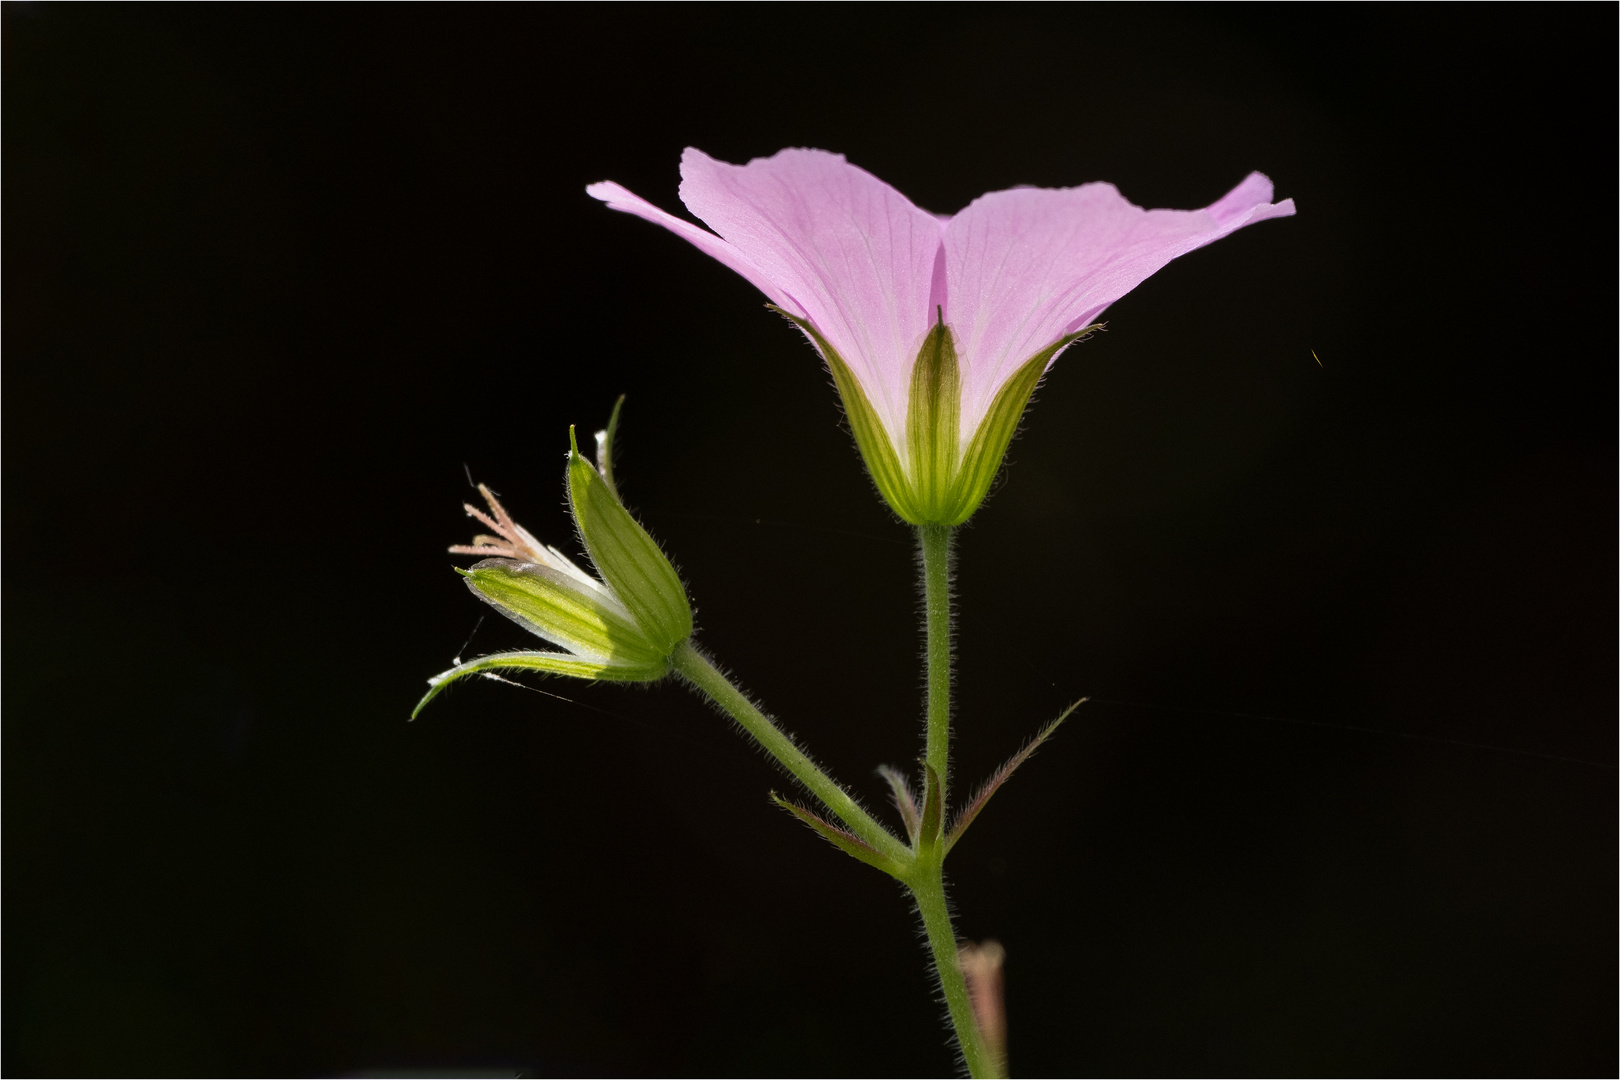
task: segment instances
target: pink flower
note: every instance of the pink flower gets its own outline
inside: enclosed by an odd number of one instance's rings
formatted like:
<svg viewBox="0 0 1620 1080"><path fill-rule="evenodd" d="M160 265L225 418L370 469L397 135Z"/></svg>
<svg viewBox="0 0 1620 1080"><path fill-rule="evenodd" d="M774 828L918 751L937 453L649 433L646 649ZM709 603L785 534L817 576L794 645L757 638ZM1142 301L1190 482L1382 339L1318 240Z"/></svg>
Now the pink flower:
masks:
<svg viewBox="0 0 1620 1080"><path fill-rule="evenodd" d="M1063 189L1016 188L982 195L956 216L937 216L919 209L898 191L834 153L792 148L738 167L688 147L682 158L680 195L687 208L715 231L706 231L652 205L614 182L593 183L586 192L612 207L661 224L744 276L810 336L834 374L861 451L881 492L902 518L917 524L959 524L981 503L1038 379L1061 351L1085 333L1106 308L1173 259L1256 221L1294 214L1292 199L1272 204L1272 182L1254 172L1224 197L1202 211L1143 210L1104 182Z"/></svg>

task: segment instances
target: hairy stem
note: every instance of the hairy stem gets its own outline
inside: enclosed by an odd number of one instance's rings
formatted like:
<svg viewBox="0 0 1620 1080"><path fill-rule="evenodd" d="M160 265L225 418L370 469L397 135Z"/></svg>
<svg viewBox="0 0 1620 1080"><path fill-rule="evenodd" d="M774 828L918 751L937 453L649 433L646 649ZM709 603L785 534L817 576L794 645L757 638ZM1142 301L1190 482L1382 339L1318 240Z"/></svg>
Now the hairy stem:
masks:
<svg viewBox="0 0 1620 1080"><path fill-rule="evenodd" d="M714 663L687 641L678 647L672 658L673 669L685 680L720 707L860 838L884 855L908 863L912 860L911 850L870 816L845 790L830 777L716 668Z"/></svg>
<svg viewBox="0 0 1620 1080"><path fill-rule="evenodd" d="M936 856L925 868L921 866L911 888L920 912L933 957L941 989L965 1064L972 1078L1000 1076L995 1057L985 1046L973 1013L971 1001L959 958L957 941L950 917L943 882L942 865Z"/></svg>
<svg viewBox="0 0 1620 1080"><path fill-rule="evenodd" d="M949 783L949 733L951 706L952 658L951 564L953 560L954 527L925 525L917 529L923 573L927 672L927 718L925 759L938 776L941 784L942 811L949 805L945 801Z"/></svg>
<svg viewBox="0 0 1620 1080"><path fill-rule="evenodd" d="M951 527L923 525L917 529L923 575L927 681L926 763L939 779L940 818L944 821L947 809L953 645L951 579L955 530ZM987 1052L973 1014L945 894L942 865L945 848L924 836L919 844L918 865L910 885L924 923L942 993L970 1076L989 1077L998 1075L994 1056Z"/></svg>

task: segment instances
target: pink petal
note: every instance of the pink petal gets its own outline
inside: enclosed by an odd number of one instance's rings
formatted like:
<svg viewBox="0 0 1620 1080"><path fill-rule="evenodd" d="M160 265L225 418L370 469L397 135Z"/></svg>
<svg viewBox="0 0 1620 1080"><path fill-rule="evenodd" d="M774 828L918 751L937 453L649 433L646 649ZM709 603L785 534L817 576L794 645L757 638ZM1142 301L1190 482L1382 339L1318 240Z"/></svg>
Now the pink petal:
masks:
<svg viewBox="0 0 1620 1080"><path fill-rule="evenodd" d="M946 318L955 333L963 360L962 439L970 439L1002 384L1030 357L1062 336L1094 321L1105 309L1173 259L1255 221L1294 214L1292 199L1272 205L1272 184L1264 175L1254 172L1228 194L1204 211L1145 210L1126 201L1112 184L1094 183L1067 189L1020 188L983 195L950 221L945 230L947 289Z"/></svg>
<svg viewBox="0 0 1620 1080"><path fill-rule="evenodd" d="M859 380L902 454L911 364L933 319L933 305L942 301L943 274L935 276L944 225L889 186L838 155L819 150L791 149L740 166L720 162L691 147L683 153L681 196L687 206L795 303L783 306L803 313L838 351Z"/></svg>
<svg viewBox="0 0 1620 1080"><path fill-rule="evenodd" d="M806 313L743 255L720 238L655 206L614 182L604 181L586 186L587 194L605 203L612 209L632 214L669 229L738 273L757 287L778 306L802 316Z"/></svg>

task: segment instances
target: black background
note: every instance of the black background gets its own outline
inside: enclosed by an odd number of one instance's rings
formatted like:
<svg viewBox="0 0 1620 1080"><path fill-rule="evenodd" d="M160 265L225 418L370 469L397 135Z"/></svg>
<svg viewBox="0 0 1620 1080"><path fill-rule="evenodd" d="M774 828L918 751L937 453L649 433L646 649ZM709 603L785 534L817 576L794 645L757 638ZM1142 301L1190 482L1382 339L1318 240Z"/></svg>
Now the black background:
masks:
<svg viewBox="0 0 1620 1080"><path fill-rule="evenodd" d="M1000 487L960 543L959 782L980 778L1069 699L1094 698L982 817L951 862L960 931L1006 944L1012 1064L1020 1074L1615 1074L1615 8L1437 8L44 6L5 10L4 1069L9 1074L320 1074L439 1068L587 1074L939 1075L952 1065L909 906L892 882L825 847L764 800L785 779L684 689L469 684L404 722L426 679L457 655L525 644L517 628L484 613L450 570L470 470L542 538L569 540L561 483L568 423L592 430L627 392L620 483L691 582L704 643L838 774L876 803L875 765L915 758L921 693L910 538L875 501L815 356L744 281L655 227L601 208L581 188L607 177L672 210L683 145L737 162L793 144L837 149L933 211L954 212L984 190L1108 179L1144 206L1202 207L1257 168L1300 208L1174 263L1110 310L1108 332L1063 356L1039 395Z"/></svg>

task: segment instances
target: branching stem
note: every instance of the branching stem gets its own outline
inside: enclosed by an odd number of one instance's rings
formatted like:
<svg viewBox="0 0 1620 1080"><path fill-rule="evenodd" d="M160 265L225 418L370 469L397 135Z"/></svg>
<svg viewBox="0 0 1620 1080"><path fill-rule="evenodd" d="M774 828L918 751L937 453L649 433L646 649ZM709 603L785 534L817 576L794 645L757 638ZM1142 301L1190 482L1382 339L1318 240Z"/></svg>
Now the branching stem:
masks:
<svg viewBox="0 0 1620 1080"><path fill-rule="evenodd" d="M997 1060L985 1045L974 1016L945 891L943 873L944 837L919 835L915 847L902 842L870 816L841 786L823 771L700 651L689 642L678 647L671 660L679 676L719 706L862 840L900 865L890 871L900 875L915 899L925 930L940 986L967 1070L972 1077L999 1076ZM927 678L926 764L939 779L940 816L943 820L949 768L952 662L952 604L950 585L954 530L948 527L921 526L918 535L923 575Z"/></svg>
<svg viewBox="0 0 1620 1080"><path fill-rule="evenodd" d="M701 652L688 641L678 647L672 658L673 669L686 681L710 699L729 715L791 774L847 825L854 834L883 854L906 863L912 860L912 850L876 821L781 730Z"/></svg>

